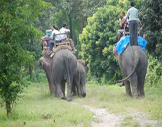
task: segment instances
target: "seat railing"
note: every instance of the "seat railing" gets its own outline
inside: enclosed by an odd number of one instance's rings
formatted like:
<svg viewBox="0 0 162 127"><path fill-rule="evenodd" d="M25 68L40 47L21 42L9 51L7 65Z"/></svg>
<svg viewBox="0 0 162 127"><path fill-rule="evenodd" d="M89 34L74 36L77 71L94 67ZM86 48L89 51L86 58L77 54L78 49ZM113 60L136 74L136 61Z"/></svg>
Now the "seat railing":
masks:
<svg viewBox="0 0 162 127"><path fill-rule="evenodd" d="M57 43L56 43L56 37L57 35L67 35L67 38L65 38L65 39L70 39L70 32L67 32L67 33L59 33L59 34L54 34L53 39L54 40L54 47L56 47L57 46ZM61 42L62 40L60 40ZM63 39L64 40L64 39Z"/></svg>

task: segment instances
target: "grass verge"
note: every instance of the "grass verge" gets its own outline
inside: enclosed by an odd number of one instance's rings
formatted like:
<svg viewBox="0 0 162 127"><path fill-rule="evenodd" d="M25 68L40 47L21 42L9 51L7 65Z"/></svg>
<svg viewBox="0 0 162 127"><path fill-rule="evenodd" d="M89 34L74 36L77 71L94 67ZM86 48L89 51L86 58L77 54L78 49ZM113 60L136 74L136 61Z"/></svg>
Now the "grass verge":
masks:
<svg viewBox="0 0 162 127"><path fill-rule="evenodd" d="M89 127L93 117L92 113L89 111L80 106L72 104L69 102L62 100L58 100L58 99L54 97L49 95L49 93L47 85L41 84L33 84L30 86L23 92L22 97L13 108L12 114L11 114L9 118L6 117L6 113L4 108L3 106L0 110L0 127L24 127L22 126L29 127L71 127L76 126L81 124L84 127Z"/></svg>
<svg viewBox="0 0 162 127"><path fill-rule="evenodd" d="M162 120L162 87L157 89L158 88L147 88L145 91L146 97L135 100L130 97L126 96L125 91L125 87L114 86L110 85L103 85L89 84L87 90L87 97L84 99L78 99L74 101L77 101L79 103L92 105L92 106L96 107L107 108L108 110L109 111L113 113L120 113L139 112L143 112L149 115L149 119Z"/></svg>

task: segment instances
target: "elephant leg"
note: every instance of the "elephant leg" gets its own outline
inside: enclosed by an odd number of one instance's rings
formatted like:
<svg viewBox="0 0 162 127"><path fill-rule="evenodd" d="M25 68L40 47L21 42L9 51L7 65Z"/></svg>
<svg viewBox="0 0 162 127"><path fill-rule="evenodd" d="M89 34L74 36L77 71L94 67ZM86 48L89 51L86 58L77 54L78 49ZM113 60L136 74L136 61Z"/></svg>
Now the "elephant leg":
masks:
<svg viewBox="0 0 162 127"><path fill-rule="evenodd" d="M61 86L64 97L63 99L66 99L65 94L65 82L63 80L62 84L62 88Z"/></svg>
<svg viewBox="0 0 162 127"><path fill-rule="evenodd" d="M72 87L72 92L74 96L77 95L76 86L74 83Z"/></svg>
<svg viewBox="0 0 162 127"><path fill-rule="evenodd" d="M53 85L55 84L50 83L49 85L50 93L56 97L57 95L56 88L57 87Z"/></svg>
<svg viewBox="0 0 162 127"><path fill-rule="evenodd" d="M46 72L46 76L48 80L48 84L50 93L51 95L55 95L55 87L52 83L50 75L48 71L47 72L47 68L44 68L45 72Z"/></svg>
<svg viewBox="0 0 162 127"><path fill-rule="evenodd" d="M141 97L145 97L144 88L144 86L145 76L141 76L138 78L139 86L139 96Z"/></svg>
<svg viewBox="0 0 162 127"><path fill-rule="evenodd" d="M58 98L63 99L65 98L61 87L61 84L57 83L57 94Z"/></svg>
<svg viewBox="0 0 162 127"><path fill-rule="evenodd" d="M67 82L67 90L68 88L67 95L67 101L72 101L72 87L73 85L71 81L73 81L73 78L71 78L70 81Z"/></svg>
<svg viewBox="0 0 162 127"><path fill-rule="evenodd" d="M138 80L136 72L130 77L130 82L132 86L132 95L134 99L138 98L139 97L138 88Z"/></svg>
<svg viewBox="0 0 162 127"><path fill-rule="evenodd" d="M52 90L52 85L49 83L48 82L50 94L53 95L54 93L53 88Z"/></svg>
<svg viewBox="0 0 162 127"><path fill-rule="evenodd" d="M124 81L126 91L126 95L131 96L132 96L131 87L130 86L130 82L128 81Z"/></svg>
<svg viewBox="0 0 162 127"><path fill-rule="evenodd" d="M80 84L78 81L77 84L78 96L81 97L82 96Z"/></svg>
<svg viewBox="0 0 162 127"><path fill-rule="evenodd" d="M79 89L80 88L76 87L77 94L79 97Z"/></svg>

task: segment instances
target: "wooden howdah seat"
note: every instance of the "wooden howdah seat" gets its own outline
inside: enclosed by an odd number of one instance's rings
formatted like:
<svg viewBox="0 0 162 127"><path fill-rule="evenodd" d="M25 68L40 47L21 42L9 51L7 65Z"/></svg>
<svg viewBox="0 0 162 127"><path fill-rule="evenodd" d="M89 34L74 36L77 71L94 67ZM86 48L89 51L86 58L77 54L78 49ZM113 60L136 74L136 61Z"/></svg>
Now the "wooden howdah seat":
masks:
<svg viewBox="0 0 162 127"><path fill-rule="evenodd" d="M60 42L62 43L56 43L56 47L63 45L65 45L70 46L70 42L67 40L63 41Z"/></svg>
<svg viewBox="0 0 162 127"><path fill-rule="evenodd" d="M63 49L67 49L71 51L72 51L72 49L70 43L68 39L65 40L60 43L58 43L54 46L53 51L53 53L49 56L52 58L54 56L56 52Z"/></svg>

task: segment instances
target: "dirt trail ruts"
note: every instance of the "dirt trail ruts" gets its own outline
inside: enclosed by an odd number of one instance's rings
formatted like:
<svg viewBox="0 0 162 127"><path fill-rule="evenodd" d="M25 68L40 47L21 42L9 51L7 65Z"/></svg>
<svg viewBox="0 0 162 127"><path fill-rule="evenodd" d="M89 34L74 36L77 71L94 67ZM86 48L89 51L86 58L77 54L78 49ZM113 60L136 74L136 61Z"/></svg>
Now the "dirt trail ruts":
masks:
<svg viewBox="0 0 162 127"><path fill-rule="evenodd" d="M121 123L123 118L120 116L115 115L108 112L106 109L102 108L93 108L89 106L84 106L85 108L89 110L94 114L95 120L92 124L91 123L92 127L118 127L120 126L120 122Z"/></svg>
<svg viewBox="0 0 162 127"><path fill-rule="evenodd" d="M78 105L82 106L93 113L94 115L95 120L91 123L91 126L94 127L120 127L120 123L122 122L123 118L123 116L119 116L114 114L109 113L105 108L96 108L86 105L81 105L75 102L72 103Z"/></svg>
<svg viewBox="0 0 162 127"><path fill-rule="evenodd" d="M81 105L85 108L92 112L94 115L95 120L91 123L91 126L94 127L121 127L121 124L126 117L130 116L134 119L132 120L139 123L139 126L137 127L147 127L145 126L154 127L159 127L159 125L161 121L157 120L148 120L148 115L142 112L134 112L130 113L118 114L118 115L110 113L104 108L96 108L86 105ZM80 105L80 104L73 102L73 104L75 104Z"/></svg>

